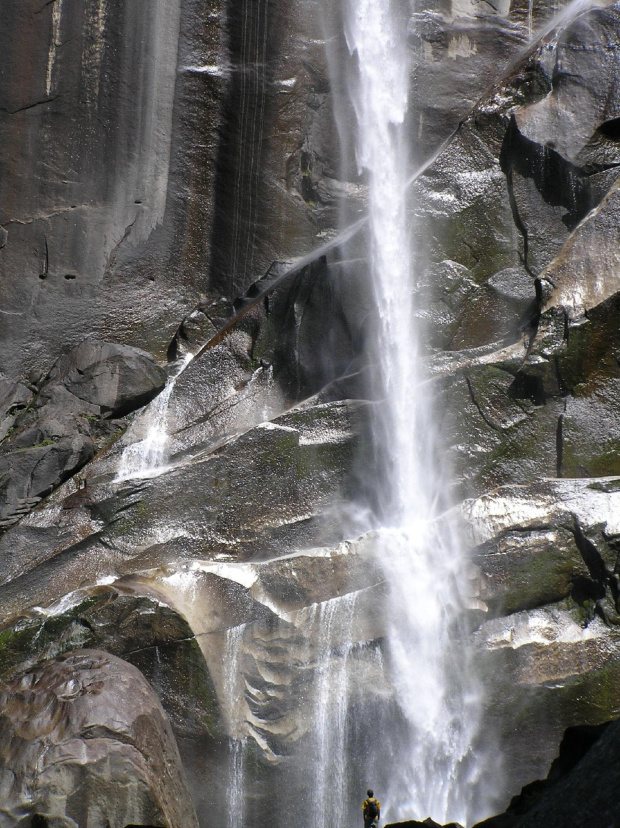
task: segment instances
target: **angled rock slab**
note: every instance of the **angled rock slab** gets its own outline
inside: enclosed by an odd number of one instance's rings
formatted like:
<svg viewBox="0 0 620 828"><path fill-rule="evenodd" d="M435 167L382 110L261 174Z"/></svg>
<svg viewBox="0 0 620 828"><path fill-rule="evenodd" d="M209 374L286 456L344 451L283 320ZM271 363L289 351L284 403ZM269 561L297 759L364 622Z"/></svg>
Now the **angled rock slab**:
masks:
<svg viewBox="0 0 620 828"><path fill-rule="evenodd" d="M617 478L595 480L545 480L526 486L505 486L462 504L463 536L480 571L479 591L497 610L509 612L556 601L571 594L577 603L585 606L596 605L601 614L613 621L618 615L616 570L618 558L616 540L620 535L620 489Z"/></svg>
<svg viewBox="0 0 620 828"><path fill-rule="evenodd" d="M86 340L58 359L27 407L23 405L0 449L0 527L9 526L17 521L41 499L59 486L92 459L95 449L117 432L124 424L119 418L152 400L164 386L166 375L149 354L134 348L93 340Z"/></svg>
<svg viewBox="0 0 620 828"><path fill-rule="evenodd" d="M485 599L489 613L476 612L478 627L474 637L490 694L487 711L488 727L498 734L507 774L515 791L529 780L544 775L563 730L572 725L600 723L620 714L620 633L618 607L616 538L620 537L620 483L617 477L597 480L545 480L525 486L505 486L462 504L463 535L478 571L472 582L473 594Z"/></svg>
<svg viewBox="0 0 620 828"><path fill-rule="evenodd" d="M6 563L4 617L36 604L46 605L77 588L132 571L130 560L176 539L187 539L194 557L229 560L273 557L342 536L338 504L347 496L353 462L359 447L358 435L366 407L361 403L340 401L292 411L271 423L262 424L213 452L180 460L157 476L146 480L116 482L106 477L90 479L85 489L70 485L0 539L0 554Z"/></svg>
<svg viewBox="0 0 620 828"><path fill-rule="evenodd" d="M620 726L617 721L611 723L575 767L556 783L551 785L540 801L517 821L518 828L536 828L541 825L551 828L561 828L569 824L575 828L588 828L595 825L613 825L617 823L620 812L617 793L620 782L620 767L617 759L620 748Z"/></svg>
<svg viewBox="0 0 620 828"><path fill-rule="evenodd" d="M500 746L495 748L502 758L505 773L513 793L530 781L546 774L562 734L567 727L579 725L596 725L620 716L620 636L617 626L607 626L598 617L585 626L583 616L571 601L491 620L483 624L475 635L486 684L491 691L487 699L486 726L497 738Z"/></svg>
<svg viewBox="0 0 620 828"><path fill-rule="evenodd" d="M117 582L117 588L164 602L186 618L201 648L214 683L226 733L237 740L250 737L267 763L277 763L295 753L297 743L312 737L312 728L317 705L337 705L339 698L322 698L330 674L336 679L346 667L349 705L391 698L391 689L385 685L380 649L386 626L379 606L387 591L375 556L376 536L372 533L331 548L308 549L270 561L245 563L196 561L178 566L167 566L126 577Z"/></svg>

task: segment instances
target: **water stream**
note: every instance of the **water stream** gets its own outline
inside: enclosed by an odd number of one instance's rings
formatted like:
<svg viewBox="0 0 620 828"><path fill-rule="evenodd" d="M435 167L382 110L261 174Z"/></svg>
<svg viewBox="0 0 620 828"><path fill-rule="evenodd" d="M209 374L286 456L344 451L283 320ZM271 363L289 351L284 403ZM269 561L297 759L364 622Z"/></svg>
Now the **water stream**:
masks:
<svg viewBox="0 0 620 828"><path fill-rule="evenodd" d="M187 354L174 374L169 379L164 389L141 413L137 420L132 424L128 433L130 435L133 430L139 428L146 431L146 436L142 439L129 443L124 449L120 459L116 480L120 482L132 478L148 477L160 473L169 458L167 449L169 441L168 420L168 410L171 396L178 378L193 358L191 354Z"/></svg>
<svg viewBox="0 0 620 828"><path fill-rule="evenodd" d="M359 173L367 180L369 213L367 248L378 322L369 362L377 366L374 393L382 401L373 424L376 466L371 475L376 482L374 516L379 532L377 555L391 589L386 608L391 676L407 733L405 753L394 762L391 787L385 794L388 819L431 817L440 822L457 821L466 825L471 814L471 783L481 764L471 756L480 719L482 698L458 629L462 606L458 588L462 557L456 535L435 519L443 509L445 485L438 457L432 405L421 388L414 300L416 275L412 270L412 238L408 217L409 139L407 124L410 63L407 41L408 5L394 0L345 0L344 18L346 43L355 68L348 87L355 115L355 152Z"/></svg>
<svg viewBox="0 0 620 828"><path fill-rule="evenodd" d="M229 714L228 731L229 735L228 780L226 820L226 828L240 828L244 825L246 738L243 729L244 716L241 701L243 697L243 674L241 668L241 647L243 640L245 625L240 625L227 630L223 662L223 691L229 703Z"/></svg>
<svg viewBox="0 0 620 828"><path fill-rule="evenodd" d="M316 793L315 828L328 828L347 824L347 764L344 758L347 753L347 717L349 705L350 679L348 661L352 646L352 626L355 616L356 592L309 607L304 627L310 632L313 646L318 648L313 680L315 754L312 758L313 780L313 789Z"/></svg>

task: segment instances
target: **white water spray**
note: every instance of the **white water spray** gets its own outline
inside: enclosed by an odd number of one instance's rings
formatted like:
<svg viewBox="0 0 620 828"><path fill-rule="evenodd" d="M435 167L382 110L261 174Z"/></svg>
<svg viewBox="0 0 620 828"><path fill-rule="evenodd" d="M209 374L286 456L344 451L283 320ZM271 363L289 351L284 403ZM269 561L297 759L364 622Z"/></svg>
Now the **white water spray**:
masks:
<svg viewBox="0 0 620 828"><path fill-rule="evenodd" d="M470 754L480 721L480 695L461 641L457 641L461 602L458 588L461 563L459 545L453 533L437 521L443 485L435 454L436 443L431 408L421 387L414 305L415 275L411 268L411 242L407 216L408 138L406 127L410 65L407 44L407 10L399 8L397 0L345 0L345 34L350 55L356 60L357 77L349 86L357 124L355 149L359 171L367 176L369 207L368 255L378 313L378 330L371 362L378 366L377 387L382 401L373 429L379 468L376 513L381 528L377 552L391 588L387 607L390 660L396 694L408 734L406 752L395 760L391 788L385 797L389 819L432 817L440 822L454 820L466 824L470 816L471 787L481 770Z"/></svg>
<svg viewBox="0 0 620 828"><path fill-rule="evenodd" d="M170 400L176 381L192 359L192 354L187 354L176 374L168 380L166 387L144 410L140 416L140 427L146 427L146 436L141 440L128 444L121 455L116 481L120 482L127 479L153 476L160 473L168 459L168 445L169 441L168 424L168 411ZM138 424L132 424L132 429Z"/></svg>

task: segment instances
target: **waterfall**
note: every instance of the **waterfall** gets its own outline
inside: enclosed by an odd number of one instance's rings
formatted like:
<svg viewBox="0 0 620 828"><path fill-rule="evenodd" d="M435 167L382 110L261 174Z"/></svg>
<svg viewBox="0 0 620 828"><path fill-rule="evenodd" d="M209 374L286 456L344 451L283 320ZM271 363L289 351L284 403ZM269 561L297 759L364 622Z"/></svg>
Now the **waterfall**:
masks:
<svg viewBox="0 0 620 828"><path fill-rule="evenodd" d="M120 482L131 478L152 476L159 473L168 460L167 448L169 440L167 424L169 403L176 381L193 358L191 354L187 354L175 374L170 377L164 389L144 410L130 428L130 432L139 428L147 432L144 438L131 443L125 447L120 459L116 480Z"/></svg>
<svg viewBox="0 0 620 828"><path fill-rule="evenodd" d="M398 738L406 755L394 755L390 789L385 792L385 815L391 819L431 817L440 822L457 821L466 824L471 817L472 788L483 769L472 751L481 716L481 695L459 629L462 607L459 593L462 559L457 537L446 522L437 520L446 505L431 403L421 385L414 296L417 275L412 271L412 246L408 204L409 152L407 123L410 62L407 45L408 8L394 0L343 0L346 44L355 67L349 78L348 90L355 115L354 146L358 169L368 184L368 258L378 315L377 330L369 360L375 367L374 391L380 400L372 429L377 468L371 474L377 482L373 506L374 518L379 527L378 556L391 590L386 606L390 670L406 734Z"/></svg>

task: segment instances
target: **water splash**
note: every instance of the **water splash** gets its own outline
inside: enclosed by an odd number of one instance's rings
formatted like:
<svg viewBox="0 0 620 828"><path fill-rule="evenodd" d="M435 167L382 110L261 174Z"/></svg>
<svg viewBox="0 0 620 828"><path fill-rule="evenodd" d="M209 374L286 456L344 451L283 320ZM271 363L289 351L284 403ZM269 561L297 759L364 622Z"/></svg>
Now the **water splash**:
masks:
<svg viewBox="0 0 620 828"><path fill-rule="evenodd" d="M310 606L305 612L308 616L304 623L311 645L320 649L315 656L313 687L314 710L313 715L314 730L312 766L314 773L312 790L316 793L313 805L313 828L329 828L333 825L346 825L350 820L347 792L348 785L347 764L344 758L347 754L347 718L349 707L350 685L349 656L353 648L352 635L357 595L353 593Z"/></svg>

